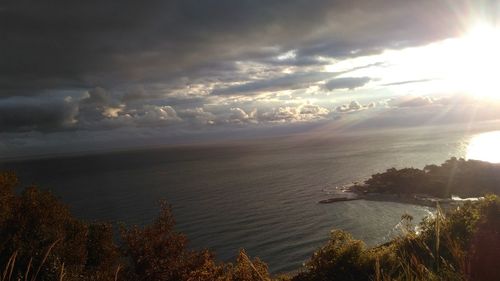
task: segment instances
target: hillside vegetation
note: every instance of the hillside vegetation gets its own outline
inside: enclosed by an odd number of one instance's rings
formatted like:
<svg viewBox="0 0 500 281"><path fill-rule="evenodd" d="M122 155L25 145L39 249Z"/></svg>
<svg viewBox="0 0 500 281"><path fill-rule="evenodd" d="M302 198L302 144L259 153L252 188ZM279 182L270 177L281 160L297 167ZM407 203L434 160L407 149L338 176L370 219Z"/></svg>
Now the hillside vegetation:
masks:
<svg viewBox="0 0 500 281"><path fill-rule="evenodd" d="M479 197L489 193L494 194L500 194L500 165L474 160L466 160L453 157L439 166L435 165L427 165L423 169L409 168L397 169L393 168L389 169L385 172L372 175L364 184L356 187L360 190L367 192L398 194L424 194L444 198L449 198L453 195L464 197Z"/></svg>
<svg viewBox="0 0 500 281"><path fill-rule="evenodd" d="M292 273L275 276L270 275L266 264L257 258L250 258L242 249L232 263L217 261L210 250L190 250L186 236L175 230L175 224L170 208L166 203L162 203L160 215L152 224L144 227L121 227L117 236L110 224L84 222L72 216L68 208L50 193L31 186L17 193L18 181L14 173L0 173L0 281L13 280L214 280L240 281L255 280L291 280L295 281L334 280L500 280L500 199L493 194L478 202L468 203L453 211L445 214L438 210L434 218L429 218L422 222L418 234L411 225L412 216L403 215L404 234L385 244L374 248L367 248L362 241L353 239L350 234L340 230L332 231L329 241L315 252L303 267ZM471 162L451 159L466 168ZM474 176L487 174L475 168ZM447 168L446 163L432 174ZM481 188L486 181L478 183ZM462 190L462 186L453 191Z"/></svg>

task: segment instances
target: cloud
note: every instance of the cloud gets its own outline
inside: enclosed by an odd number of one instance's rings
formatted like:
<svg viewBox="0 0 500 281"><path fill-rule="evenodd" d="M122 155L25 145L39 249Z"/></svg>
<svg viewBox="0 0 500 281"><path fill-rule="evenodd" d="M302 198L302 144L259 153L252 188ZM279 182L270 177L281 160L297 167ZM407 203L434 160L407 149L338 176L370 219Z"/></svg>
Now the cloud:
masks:
<svg viewBox="0 0 500 281"><path fill-rule="evenodd" d="M108 91L101 87L96 87L85 92L83 98L80 99L78 105L79 109L79 113L77 118L79 125L83 125L88 128L100 121L106 118L113 118L118 116L120 112L125 111L125 105L120 103L118 100L114 99L112 95Z"/></svg>
<svg viewBox="0 0 500 281"><path fill-rule="evenodd" d="M82 100L83 103L95 105L106 105L110 103L111 99L110 95L106 92L106 90L100 87L95 87L97 88L92 89L87 92L87 97L83 99Z"/></svg>
<svg viewBox="0 0 500 281"><path fill-rule="evenodd" d="M140 111L133 115L133 119L140 124L153 125L158 125L169 124L182 120L178 116L176 111L170 106L158 106L148 105L144 106L142 111Z"/></svg>
<svg viewBox="0 0 500 281"><path fill-rule="evenodd" d="M243 123L247 122L250 118L250 117L243 109L239 108L231 108L230 110L231 114L229 118L229 121L235 123Z"/></svg>
<svg viewBox="0 0 500 281"><path fill-rule="evenodd" d="M23 97L14 97L0 100L0 132L17 131L28 131L33 130L48 131L72 128L77 121L76 118L78 114L78 105L70 98L59 99L53 98L41 100L33 98Z"/></svg>
<svg viewBox="0 0 500 281"><path fill-rule="evenodd" d="M382 84L382 86L396 86L409 84L420 83L421 83L433 81L436 79L418 79L416 80L410 80L394 82L390 83Z"/></svg>
<svg viewBox="0 0 500 281"><path fill-rule="evenodd" d="M300 112L300 114L304 115L308 115L325 116L329 114L329 110L325 108L318 105L306 104L299 106Z"/></svg>
<svg viewBox="0 0 500 281"><path fill-rule="evenodd" d="M337 107L336 110L338 112L342 113L358 111L365 109L367 107L365 107L358 102L356 101L352 101L348 104L345 104Z"/></svg>
<svg viewBox="0 0 500 281"><path fill-rule="evenodd" d="M123 112L123 107L108 107L103 110L102 115L108 118L113 118L118 117L121 112Z"/></svg>
<svg viewBox="0 0 500 281"><path fill-rule="evenodd" d="M340 78L336 78L328 81L324 85L327 90L333 91L331 90L342 89L347 89L352 90L356 88L364 86L366 84L371 81L371 78L367 77L344 77Z"/></svg>
<svg viewBox="0 0 500 281"><path fill-rule="evenodd" d="M331 112L325 108L318 105L303 104L296 106L281 106L273 108L269 110L257 113L257 118L259 122L284 123L288 123L301 122L324 119Z"/></svg>
<svg viewBox="0 0 500 281"><path fill-rule="evenodd" d="M125 127L163 127L170 126L181 123L182 119L178 115L175 109L170 106L166 106L144 105L143 107L131 109L121 108L109 114L103 114L103 118L82 124L87 129L99 130L106 129L115 129Z"/></svg>
<svg viewBox="0 0 500 281"><path fill-rule="evenodd" d="M316 66L325 65L329 63L329 61L321 59L321 57L315 56L297 56L297 50L290 50L290 51L282 53L279 55L271 57L267 57L256 61L260 63L272 65L277 66L303 66L301 67L310 66Z"/></svg>
<svg viewBox="0 0 500 281"><path fill-rule="evenodd" d="M402 97L391 100L390 103L391 104L395 106L402 107L418 107L425 106L433 104L435 100L433 98L426 96L419 96L415 97L413 96L410 96L406 97Z"/></svg>
<svg viewBox="0 0 500 281"><path fill-rule="evenodd" d="M326 72L324 65L340 62L344 59L429 43L461 34L464 14L473 16L480 8L484 11L496 11L493 1L479 5L472 1L425 0L415 1L383 0L379 1L359 0L348 1L298 0L283 1L271 0L237 1L228 0L206 1L184 0L138 2L134 0L111 1L81 1L73 3L57 0L48 5L35 0L17 1L0 2L0 32L2 39L0 46L0 130L11 132L36 131L46 133L76 131L100 134L128 129L153 130L160 126L168 126L168 131L178 129L186 132L206 127L219 129L280 123L306 122L331 118L335 112L359 111L366 107L356 102L333 109L333 100L326 98L329 91L362 87L370 83L370 77L337 77L357 68L341 72ZM415 100L398 106L413 106L427 102ZM303 101L309 99L320 105L313 105ZM416 83L417 80L392 83Z"/></svg>
<svg viewBox="0 0 500 281"><path fill-rule="evenodd" d="M334 77L355 71L377 66L383 65L382 61L374 63L354 67L337 72L313 71L304 72L298 71L284 75L279 70L274 77L267 77L249 82L239 84L215 89L210 93L213 95L225 96L242 95L256 95L263 92L273 92L287 90L303 89L316 84L321 81L333 78ZM368 77L348 77L344 78L336 78L331 80L326 83L326 88L336 89L340 89L344 88L351 89L362 86L372 80Z"/></svg>
<svg viewBox="0 0 500 281"><path fill-rule="evenodd" d="M319 57L335 57L356 56L380 51L387 48L400 48L412 45L417 45L457 35L462 22L461 14L473 14L478 9L495 11L494 7L487 9L464 0L454 1L452 6L447 0L433 1L428 0L411 2L388 0L374 2L366 0L345 1L293 0L285 2L269 0L245 1L197 1L185 0L137 2L132 0L125 0L118 3L103 3L99 1L83 1L71 4L66 1L54 1L52 5L46 5L33 1L2 1L0 12L0 31L2 38L0 49L0 95L7 96L14 94L32 95L48 89L89 88L95 85L111 88L124 84L168 82L181 77L195 78L207 73L199 70L206 65L217 65L209 71L214 72L229 65L222 62L255 61L302 66L313 65L320 62ZM271 59L291 50L295 52L294 58L282 60Z"/></svg>
<svg viewBox="0 0 500 281"><path fill-rule="evenodd" d="M311 72L309 73L295 73L275 78L261 80L245 83L241 85L232 86L220 89L217 89L212 92L212 95L227 95L250 94L257 94L264 91L277 91L294 89L307 87L308 86L319 81L338 75L337 73L323 72Z"/></svg>
<svg viewBox="0 0 500 281"><path fill-rule="evenodd" d="M197 108L193 108L182 110L178 112L180 117L184 120L193 124L198 125L211 125L215 124L215 120L218 118L212 113L204 110L204 108L200 107L195 107Z"/></svg>

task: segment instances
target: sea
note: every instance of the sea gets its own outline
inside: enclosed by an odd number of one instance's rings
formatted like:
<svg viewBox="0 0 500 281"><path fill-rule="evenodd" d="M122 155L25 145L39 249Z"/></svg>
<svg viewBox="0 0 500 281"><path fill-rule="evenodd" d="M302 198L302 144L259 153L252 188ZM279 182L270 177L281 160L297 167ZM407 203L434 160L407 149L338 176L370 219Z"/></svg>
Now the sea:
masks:
<svg viewBox="0 0 500 281"><path fill-rule="evenodd" d="M363 240L369 248L383 243L400 233L400 219L403 214L410 214L416 223L433 213L434 208L391 202L367 201L363 200L322 204L317 201L329 198L331 191L337 187L365 180L371 175L393 167L409 167L422 168L427 164L439 164L453 156L464 157L467 152L467 145L475 133L458 130L419 129L351 134L332 134L315 137L308 136L280 137L239 142L235 141L202 145L171 146L49 158L0 161L0 170L13 170L17 172L24 186L34 184L51 191L67 205L77 217L90 221L102 221L141 226L152 222L158 214L160 200L165 200L171 205L176 222L176 229L186 234L193 249L209 248L220 259L226 261L234 259L240 249L245 249L250 256L257 256L267 263L272 273L296 271L318 248L326 243L332 230L339 229L350 232L354 238Z"/></svg>

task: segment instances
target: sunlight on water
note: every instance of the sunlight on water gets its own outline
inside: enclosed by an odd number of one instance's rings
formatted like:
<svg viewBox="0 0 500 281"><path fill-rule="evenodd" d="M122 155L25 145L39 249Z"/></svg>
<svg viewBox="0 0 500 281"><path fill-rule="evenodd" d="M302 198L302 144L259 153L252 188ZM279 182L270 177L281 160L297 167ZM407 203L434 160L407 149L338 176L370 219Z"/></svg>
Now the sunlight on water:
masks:
<svg viewBox="0 0 500 281"><path fill-rule="evenodd" d="M493 163L500 163L500 131L496 131L492 132L484 133L473 136L467 149L467 159L472 159L490 162Z"/></svg>

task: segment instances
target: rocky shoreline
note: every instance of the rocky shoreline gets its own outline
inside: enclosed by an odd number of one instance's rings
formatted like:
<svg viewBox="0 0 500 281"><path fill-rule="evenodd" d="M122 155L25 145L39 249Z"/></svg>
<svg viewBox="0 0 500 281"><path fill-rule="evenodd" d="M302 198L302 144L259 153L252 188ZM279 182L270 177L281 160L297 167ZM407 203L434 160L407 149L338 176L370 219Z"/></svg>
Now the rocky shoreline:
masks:
<svg viewBox="0 0 500 281"><path fill-rule="evenodd" d="M347 201L361 200L393 202L425 206L430 207L449 207L458 206L468 201L475 201L481 198L468 198L464 199L458 198L440 198L422 194L396 194L382 193L368 192L358 183L354 183L348 186L336 187L335 190L339 192L334 194L335 196L317 202L320 204L328 204Z"/></svg>

